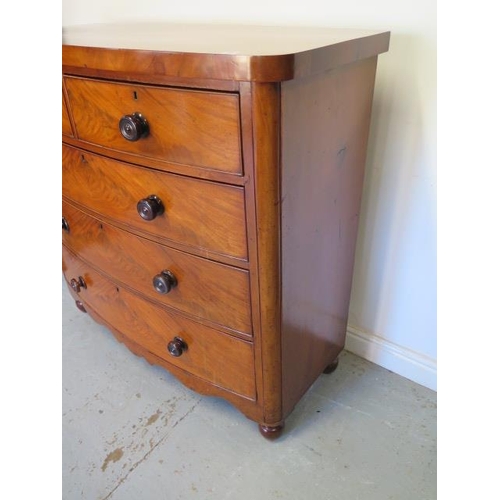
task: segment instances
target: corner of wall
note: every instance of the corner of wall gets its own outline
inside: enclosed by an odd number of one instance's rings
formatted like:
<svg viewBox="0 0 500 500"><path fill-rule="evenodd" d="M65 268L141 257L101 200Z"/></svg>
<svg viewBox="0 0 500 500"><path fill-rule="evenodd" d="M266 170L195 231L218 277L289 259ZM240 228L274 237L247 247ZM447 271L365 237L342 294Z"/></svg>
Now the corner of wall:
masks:
<svg viewBox="0 0 500 500"><path fill-rule="evenodd" d="M436 391L437 389L437 364L436 360L406 348L393 343L381 337L371 333L366 332L350 324L347 326L347 333L345 349L350 352L430 389Z"/></svg>

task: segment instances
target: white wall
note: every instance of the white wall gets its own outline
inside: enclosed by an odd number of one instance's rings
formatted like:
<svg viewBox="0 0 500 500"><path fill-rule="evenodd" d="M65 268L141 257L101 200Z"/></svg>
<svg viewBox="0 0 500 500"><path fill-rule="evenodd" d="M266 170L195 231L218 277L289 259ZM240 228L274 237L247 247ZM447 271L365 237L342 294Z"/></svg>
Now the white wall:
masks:
<svg viewBox="0 0 500 500"><path fill-rule="evenodd" d="M117 0L113 2L98 0L63 0L63 25L126 20L219 21L270 24L296 24L383 29L392 30L390 52L380 55L378 69L362 211L361 215L347 344L348 349L417 382L436 389L436 1L384 0L325 1L255 0L248 5L222 0L186 0L182 2L168 2L164 0Z"/></svg>

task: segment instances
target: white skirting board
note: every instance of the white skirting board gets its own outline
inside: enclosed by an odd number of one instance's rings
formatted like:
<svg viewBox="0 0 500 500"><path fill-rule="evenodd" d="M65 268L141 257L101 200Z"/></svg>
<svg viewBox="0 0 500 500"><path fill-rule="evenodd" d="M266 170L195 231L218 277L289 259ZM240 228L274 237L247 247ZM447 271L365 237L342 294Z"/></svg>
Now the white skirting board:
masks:
<svg viewBox="0 0 500 500"><path fill-rule="evenodd" d="M437 389L437 365L436 360L406 348L393 343L376 335L365 332L348 324L345 349L350 352L424 386L436 391Z"/></svg>

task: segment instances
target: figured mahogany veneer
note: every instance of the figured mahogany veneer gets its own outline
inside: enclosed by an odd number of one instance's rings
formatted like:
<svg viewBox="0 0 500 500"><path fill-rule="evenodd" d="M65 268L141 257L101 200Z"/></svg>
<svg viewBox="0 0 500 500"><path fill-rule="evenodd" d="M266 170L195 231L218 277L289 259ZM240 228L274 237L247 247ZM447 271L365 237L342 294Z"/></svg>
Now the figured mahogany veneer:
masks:
<svg viewBox="0 0 500 500"><path fill-rule="evenodd" d="M108 224L86 214L68 203L63 203L63 214L71 230L63 234L63 242L84 260L108 275L115 281L136 290L151 300L185 313L195 318L204 319L244 334L252 335L250 305L249 272L205 259L161 245ZM164 270L169 270L175 277L178 284L168 293L158 293L153 286L153 278Z"/></svg>
<svg viewBox="0 0 500 500"><path fill-rule="evenodd" d="M75 123L77 137L83 141L97 144L104 147L127 152L146 157L160 158L170 162L187 164L235 173L241 173L240 137L239 126L239 103L237 94L218 93L115 83L78 78L64 78ZM149 132L147 136L133 142L125 139L120 133L118 125L121 117L139 112L149 123Z"/></svg>
<svg viewBox="0 0 500 500"><path fill-rule="evenodd" d="M329 29L180 25L156 23L68 28L63 35L63 272L77 307L108 327L131 351L168 370L189 387L201 393L224 397L257 423L262 436L274 440L281 435L286 417L321 373L331 373L344 346L375 77L378 54L388 50L389 33Z"/></svg>
<svg viewBox="0 0 500 500"><path fill-rule="evenodd" d="M72 137L73 135L72 128L68 112L63 93L62 100L62 134L65 135Z"/></svg>
<svg viewBox="0 0 500 500"><path fill-rule="evenodd" d="M63 246L63 267L66 277L82 277L88 286L76 292L78 300L93 310L104 320L119 330L131 340L144 346L147 350L163 359L166 363L174 365L219 387L253 400L255 399L255 381L252 344L191 321L182 315L157 307L151 302L105 278L91 266L84 263ZM177 337L182 338L188 348L177 358L169 354L168 343ZM213 359L217 359L219 363L213 363Z"/></svg>
<svg viewBox="0 0 500 500"><path fill-rule="evenodd" d="M62 189L63 195L90 210L128 226L133 230L154 235L165 240L165 243L176 242L191 246L195 248L247 260L246 224L243 188L210 182L161 172L120 162L63 145L63 178ZM142 219L137 210L137 203L150 195L156 195L163 203L165 210L163 214L150 221Z"/></svg>

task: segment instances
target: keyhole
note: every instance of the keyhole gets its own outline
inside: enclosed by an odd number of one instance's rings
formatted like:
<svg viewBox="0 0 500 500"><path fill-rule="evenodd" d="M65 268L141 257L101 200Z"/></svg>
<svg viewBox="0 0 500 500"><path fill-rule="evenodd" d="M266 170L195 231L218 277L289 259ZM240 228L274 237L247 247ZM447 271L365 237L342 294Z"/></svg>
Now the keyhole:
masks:
<svg viewBox="0 0 500 500"><path fill-rule="evenodd" d="M137 100L138 99L137 92L135 91L133 91L133 96L134 100Z"/></svg>

